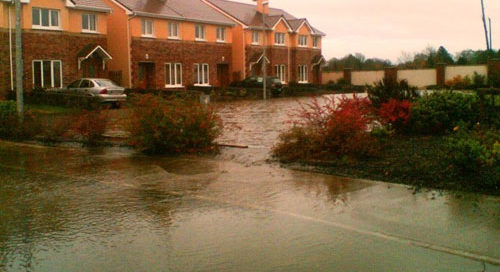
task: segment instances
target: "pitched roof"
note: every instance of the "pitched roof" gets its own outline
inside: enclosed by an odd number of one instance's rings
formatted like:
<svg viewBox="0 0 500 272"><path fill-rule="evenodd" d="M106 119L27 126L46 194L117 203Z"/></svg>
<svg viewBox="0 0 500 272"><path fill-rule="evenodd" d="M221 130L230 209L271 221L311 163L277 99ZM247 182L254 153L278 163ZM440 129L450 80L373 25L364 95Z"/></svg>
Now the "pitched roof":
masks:
<svg viewBox="0 0 500 272"><path fill-rule="evenodd" d="M111 10L105 3L100 0L71 0L71 1L75 6L75 8L90 9L110 12Z"/></svg>
<svg viewBox="0 0 500 272"><path fill-rule="evenodd" d="M228 25L232 25L235 23L218 12L211 8L200 0L116 0L131 11L141 15L148 15L152 16L165 17L182 20L194 21ZM91 0L83 0L87 2Z"/></svg>
<svg viewBox="0 0 500 272"><path fill-rule="evenodd" d="M262 15L257 11L257 7L255 4L251 4L236 2L228 0L206 0L221 10L222 10L243 24L247 26L254 27L262 27ZM273 27L278 21L282 16L291 27L293 31L296 31L297 29L306 19L299 19L287 12L281 9L275 8L270 8L268 17L266 17L266 27ZM312 27L315 35L325 35L324 33Z"/></svg>

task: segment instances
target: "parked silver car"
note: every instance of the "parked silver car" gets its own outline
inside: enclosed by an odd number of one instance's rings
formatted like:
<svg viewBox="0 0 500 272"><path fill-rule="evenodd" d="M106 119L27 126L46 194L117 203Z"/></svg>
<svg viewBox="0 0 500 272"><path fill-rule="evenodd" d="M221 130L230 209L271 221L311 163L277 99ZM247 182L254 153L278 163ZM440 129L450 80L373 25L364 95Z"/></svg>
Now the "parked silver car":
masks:
<svg viewBox="0 0 500 272"><path fill-rule="evenodd" d="M83 78L73 82L67 86L67 88L60 90L60 91L78 95L93 96L98 98L100 102L105 103L112 103L118 106L120 102L126 101L127 97L124 93L125 89L119 86L115 83L109 79L93 78Z"/></svg>

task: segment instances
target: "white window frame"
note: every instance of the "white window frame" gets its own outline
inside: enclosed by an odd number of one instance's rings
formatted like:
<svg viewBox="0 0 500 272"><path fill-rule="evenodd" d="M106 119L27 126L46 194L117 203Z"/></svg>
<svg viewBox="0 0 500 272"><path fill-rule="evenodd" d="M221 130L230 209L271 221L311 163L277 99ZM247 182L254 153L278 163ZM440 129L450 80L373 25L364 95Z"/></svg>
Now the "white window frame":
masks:
<svg viewBox="0 0 500 272"><path fill-rule="evenodd" d="M195 66L195 71L194 71L197 75L198 80L199 82L194 84L196 86L210 86L210 75L209 64L205 63L199 64L201 63L196 63ZM207 77L205 79L205 75L206 73ZM202 83L200 83L200 79Z"/></svg>
<svg viewBox="0 0 500 272"><path fill-rule="evenodd" d="M225 43L226 41L226 28L224 27L217 27L216 34L216 41L220 43Z"/></svg>
<svg viewBox="0 0 500 272"><path fill-rule="evenodd" d="M308 69L307 65L299 65L298 68L299 68L298 77L298 83L303 84L309 83L308 78L309 74L308 73Z"/></svg>
<svg viewBox="0 0 500 272"><path fill-rule="evenodd" d="M177 22L168 22L168 38L170 39L174 39L179 40L180 38L179 27L179 23ZM173 28L175 25L175 33L173 33ZM173 35L174 34L176 35Z"/></svg>
<svg viewBox="0 0 500 272"><path fill-rule="evenodd" d="M277 32L275 32L275 45L282 46L284 46L286 43L286 37L285 33Z"/></svg>
<svg viewBox="0 0 500 272"><path fill-rule="evenodd" d="M170 82L165 82L165 87L168 88L174 88L183 87L182 80L183 82L183 77L182 64L180 63L165 63L165 81L167 81L166 78L167 73L171 74L170 75ZM178 74L179 72L180 74L180 82L177 82ZM176 68L180 67L179 68L179 69Z"/></svg>
<svg viewBox="0 0 500 272"><path fill-rule="evenodd" d="M196 24L195 27L195 40L198 41L206 41L206 29L204 25L200 24ZM200 36L197 35L199 34Z"/></svg>
<svg viewBox="0 0 500 272"><path fill-rule="evenodd" d="M313 36L313 48L319 48L319 45L320 37L315 36L314 38Z"/></svg>
<svg viewBox="0 0 500 272"><path fill-rule="evenodd" d="M54 30L61 30L61 14L60 10L56 9L49 9L45 8L33 7L32 10L32 29ZM42 10L47 10L48 12L48 21L49 25L47 26L43 26L42 23ZM37 9L39 13L39 24L36 26L33 20L33 14L35 9ZM57 21L58 25L53 27L52 22L52 14L53 12L57 12Z"/></svg>
<svg viewBox="0 0 500 272"><path fill-rule="evenodd" d="M286 65L282 64L283 65L275 65L275 71L276 77L280 79L280 80L284 85L286 82Z"/></svg>
<svg viewBox="0 0 500 272"><path fill-rule="evenodd" d="M141 31L142 37L147 37L152 38L156 37L154 35L154 21L152 20L143 18L142 20L141 18ZM151 29L151 33L148 33L148 23L150 23Z"/></svg>
<svg viewBox="0 0 500 272"><path fill-rule="evenodd" d="M255 45L259 45L260 43L260 32L255 30L253 31L252 32L252 44Z"/></svg>
<svg viewBox="0 0 500 272"><path fill-rule="evenodd" d="M98 16L95 14L89 13L86 13L82 14L82 32L89 33L98 33ZM90 25L91 20L89 19L93 17L94 19L94 25L95 29L90 29L91 23ZM87 22L88 24L86 29L84 25L83 24L83 18L86 17L87 17Z"/></svg>
<svg viewBox="0 0 500 272"><path fill-rule="evenodd" d="M63 88L64 85L63 80L63 68L62 61L60 60L33 60L32 63L32 82L34 87L35 85L35 63L40 63L40 67L41 87L44 88L49 88L47 87L54 88ZM50 62L51 79L50 86L45 86L44 78L43 63L46 62ZM54 63L55 63L58 62L60 66L60 86L55 86L54 83L55 80L54 75Z"/></svg>
<svg viewBox="0 0 500 272"><path fill-rule="evenodd" d="M308 36L306 35L299 35L298 40L299 47L308 47Z"/></svg>

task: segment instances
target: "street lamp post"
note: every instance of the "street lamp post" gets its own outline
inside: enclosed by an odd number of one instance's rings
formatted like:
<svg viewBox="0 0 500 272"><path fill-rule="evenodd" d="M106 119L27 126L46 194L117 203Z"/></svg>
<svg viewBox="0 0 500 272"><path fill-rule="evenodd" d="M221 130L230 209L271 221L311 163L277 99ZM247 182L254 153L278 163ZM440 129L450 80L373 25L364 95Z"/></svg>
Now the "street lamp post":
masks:
<svg viewBox="0 0 500 272"><path fill-rule="evenodd" d="M24 114L23 91L23 74L24 74L22 50L22 39L21 34L22 36L21 23L21 0L15 0L15 22L16 42L15 47L16 45L16 93L17 109L20 120L23 121Z"/></svg>
<svg viewBox="0 0 500 272"><path fill-rule="evenodd" d="M263 28L263 55L262 59L263 81L263 99L266 100L267 100L267 78L266 55L266 34L265 17L265 13L263 10L262 14L262 18L263 24L262 22Z"/></svg>

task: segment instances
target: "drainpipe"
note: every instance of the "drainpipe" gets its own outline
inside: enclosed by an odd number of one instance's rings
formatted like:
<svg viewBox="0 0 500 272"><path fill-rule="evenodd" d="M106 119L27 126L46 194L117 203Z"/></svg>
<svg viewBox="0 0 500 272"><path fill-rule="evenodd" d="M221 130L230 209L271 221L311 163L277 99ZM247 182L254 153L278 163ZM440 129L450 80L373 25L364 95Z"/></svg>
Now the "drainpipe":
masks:
<svg viewBox="0 0 500 272"><path fill-rule="evenodd" d="M9 50L10 70L10 81L11 91L15 90L14 89L14 82L13 63L13 57L12 38L12 20L11 11L11 7L9 4L8 11L8 18L9 38Z"/></svg>
<svg viewBox="0 0 500 272"><path fill-rule="evenodd" d="M128 73L129 83L128 81L129 88L132 88L132 73L131 54L131 45L130 26L130 22L134 17L135 19L136 15L131 15L127 20L127 40L128 46L127 44L128 50Z"/></svg>

